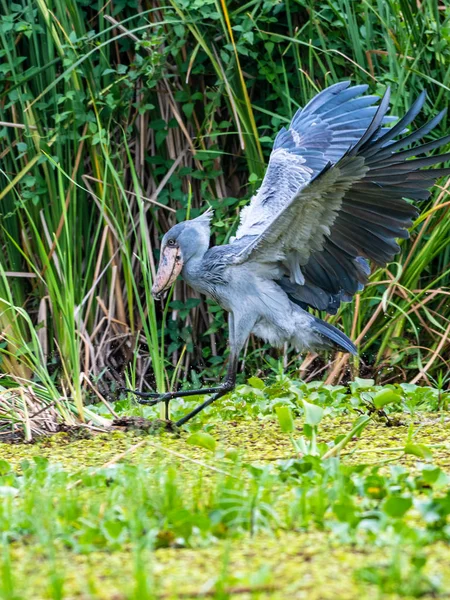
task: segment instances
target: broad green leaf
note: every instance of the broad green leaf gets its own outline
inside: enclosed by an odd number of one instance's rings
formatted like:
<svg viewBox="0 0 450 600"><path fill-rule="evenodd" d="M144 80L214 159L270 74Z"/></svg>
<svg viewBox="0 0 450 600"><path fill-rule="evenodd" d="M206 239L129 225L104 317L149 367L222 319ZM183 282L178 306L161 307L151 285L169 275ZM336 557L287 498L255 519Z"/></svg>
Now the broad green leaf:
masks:
<svg viewBox="0 0 450 600"><path fill-rule="evenodd" d="M0 459L0 475L3 475L10 472L12 469L10 464L6 461L2 459Z"/></svg>
<svg viewBox="0 0 450 600"><path fill-rule="evenodd" d="M124 523L118 520L109 519L105 521L102 525L102 529L107 537L111 540L115 541L119 539L126 526Z"/></svg>
<svg viewBox="0 0 450 600"><path fill-rule="evenodd" d="M264 397L263 391L255 387L243 384L245 385L243 385L238 386L235 390L235 392L239 394L241 397L252 394L258 397Z"/></svg>
<svg viewBox="0 0 450 600"><path fill-rule="evenodd" d="M416 456L420 458L431 459L432 457L432 453L430 449L426 445L422 444L415 444L407 443L404 450L405 454L410 454Z"/></svg>
<svg viewBox="0 0 450 600"><path fill-rule="evenodd" d="M291 433L294 431L295 427L293 418L292 413L289 407L285 406L276 406L276 412L279 424L281 429L283 433Z"/></svg>
<svg viewBox="0 0 450 600"><path fill-rule="evenodd" d="M309 425L313 426L317 426L321 421L323 417L324 412L323 408L317 405L309 403L304 400L302 400L305 412L305 422Z"/></svg>
<svg viewBox="0 0 450 600"><path fill-rule="evenodd" d="M194 107L194 104L192 103L187 103L182 105L182 109L186 117L190 118L192 115Z"/></svg>
<svg viewBox="0 0 450 600"><path fill-rule="evenodd" d="M421 476L426 483L432 485L436 483L443 473L443 471L438 467L427 465L421 472Z"/></svg>
<svg viewBox="0 0 450 600"><path fill-rule="evenodd" d="M356 377L355 377L354 381L350 384L352 391L364 389L368 389L374 386L375 384L375 380L373 379L364 379Z"/></svg>
<svg viewBox="0 0 450 600"><path fill-rule="evenodd" d="M374 395L373 400L374 405L378 409L382 408L388 404L401 402L401 396L389 388L384 388L386 389L381 390Z"/></svg>
<svg viewBox="0 0 450 600"><path fill-rule="evenodd" d="M383 509L385 513L394 518L400 518L404 516L407 511L411 508L412 504L412 499L407 497L397 496L389 496L383 504Z"/></svg>
<svg viewBox="0 0 450 600"><path fill-rule="evenodd" d="M227 447L225 451L225 457L234 462L236 462L239 457L239 452L237 448L233 447Z"/></svg>
<svg viewBox="0 0 450 600"><path fill-rule="evenodd" d="M247 382L250 386L260 390L263 390L265 387L265 383L258 377L254 376L249 378Z"/></svg>
<svg viewBox="0 0 450 600"><path fill-rule="evenodd" d="M204 448L213 452L215 451L216 447L216 441L209 433L198 431L189 436L186 441L189 444L198 447Z"/></svg>
<svg viewBox="0 0 450 600"><path fill-rule="evenodd" d="M314 429L312 426L307 423L304 423L303 427L303 431L305 435L308 439L311 439L312 435L313 435Z"/></svg>

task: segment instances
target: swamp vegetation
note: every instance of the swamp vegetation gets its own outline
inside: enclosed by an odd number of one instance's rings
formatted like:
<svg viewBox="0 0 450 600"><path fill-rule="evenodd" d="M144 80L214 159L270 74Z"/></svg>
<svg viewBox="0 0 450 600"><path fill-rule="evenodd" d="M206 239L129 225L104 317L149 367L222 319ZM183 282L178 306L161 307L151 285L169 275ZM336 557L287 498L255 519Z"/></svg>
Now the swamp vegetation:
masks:
<svg viewBox="0 0 450 600"><path fill-rule="evenodd" d="M0 598L17 598L218 598L428 598L447 597L450 583L450 475L448 393L408 385L387 387L375 386L373 380L357 380L348 388L296 383L282 375L267 388L260 379L239 388L222 409L209 408L196 424L196 430L150 435L137 430L103 434L60 433L32 445L2 445L0 467L0 523L3 541ZM157 415L157 408L146 409L148 418Z"/></svg>
<svg viewBox="0 0 450 600"><path fill-rule="evenodd" d="M244 2L217 0L15 0L0 0L0 440L31 442L0 445L0 599L94 598L139 600L169 598L309 598L446 598L450 588L450 460L449 445L450 253L449 182L442 180L434 189L395 262L374 272L367 288L328 319L356 340L360 356L282 354L251 339L242 357L239 387L179 432L148 431L146 419L158 418L159 409L140 406L117 392L122 384L148 391L195 387L221 378L227 366L225 313L211 301L198 298L179 280L162 306L150 295L161 235L174 223L213 207L215 243L225 242L234 234L240 209L259 186L276 132L320 89L343 78L366 84L379 96L392 85L392 114L402 114L425 87L428 91L424 120L446 107L450 90L450 6L437 0L251 0ZM172 418L179 418L200 400L194 397L171 402ZM448 116L434 135L448 135Z"/></svg>
<svg viewBox="0 0 450 600"><path fill-rule="evenodd" d="M2 394L1 410L6 420L19 412L7 406L22 404L21 422L50 403L65 422L83 418L84 404L115 396L119 386L165 390L223 376L226 360L225 313L211 301L200 300L179 281L163 308L150 295L161 234L174 223L213 207L215 244L225 242L235 231L239 211L260 183L275 134L318 91L341 78L368 84L372 92L382 95L387 85L392 85L392 114L402 114L425 87L429 93L422 119L428 119L447 105L450 76L450 7L434 0L419 6L411 0L328 1L324 2L261 0L239 3L210 0L173 0L165 4L148 1L26 0L0 2L0 88L1 224L0 299L2 388L16 388L16 394ZM432 385L448 371L450 301L448 288L450 271L448 182L442 181L433 191L395 263L375 271L367 288L328 319L344 329L358 345L359 358L286 355L284 370L305 378L337 383L355 375L374 377L378 382L403 381ZM249 372L264 376L278 368L278 354L251 338L242 366ZM447 116L433 134L440 137L448 132Z"/></svg>

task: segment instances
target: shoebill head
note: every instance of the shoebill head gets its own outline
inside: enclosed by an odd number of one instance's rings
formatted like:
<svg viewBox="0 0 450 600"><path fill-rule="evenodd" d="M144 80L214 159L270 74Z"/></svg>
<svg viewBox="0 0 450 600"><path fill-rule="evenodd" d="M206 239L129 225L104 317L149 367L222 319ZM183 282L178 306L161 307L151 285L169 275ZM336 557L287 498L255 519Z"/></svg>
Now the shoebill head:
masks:
<svg viewBox="0 0 450 600"><path fill-rule="evenodd" d="M210 220L212 216L212 211L208 210L201 216L191 220L180 223L171 228L164 236L162 240L160 260L155 280L152 289L152 294L155 299L159 298L165 290L173 284L185 265L195 256L201 257L208 250L210 235Z"/></svg>

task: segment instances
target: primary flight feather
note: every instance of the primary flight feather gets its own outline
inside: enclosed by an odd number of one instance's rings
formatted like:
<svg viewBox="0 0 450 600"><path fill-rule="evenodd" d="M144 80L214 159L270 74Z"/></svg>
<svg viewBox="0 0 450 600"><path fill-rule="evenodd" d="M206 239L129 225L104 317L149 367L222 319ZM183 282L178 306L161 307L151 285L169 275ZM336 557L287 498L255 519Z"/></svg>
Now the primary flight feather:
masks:
<svg viewBox="0 0 450 600"><path fill-rule="evenodd" d="M251 333L277 347L289 342L300 350L337 349L355 354L356 347L343 332L309 313L308 307L334 314L342 301L346 301L363 288L370 274L370 262L382 266L391 261L399 249L396 238L408 238L408 229L419 212L411 202L429 198L429 190L438 178L450 174L450 168L420 170L450 160L450 153L412 159L450 142L450 136L419 145L415 144L435 128L444 115L444 110L419 129L411 132L408 128L423 106L426 96L424 91L401 120L388 115L389 89L381 100L377 96L363 95L368 87L364 85L350 87L350 82L341 82L327 88L296 113L288 129L283 128L277 135L262 185L247 207L242 210L240 225L230 244L209 248L211 210L197 218L174 226L162 239L160 266L153 286L153 295L158 298L175 280L179 273L192 288L215 299L229 314L230 359L226 378L218 387L159 395L134 392L143 397L154 398L151 403L191 394L214 393L210 398L177 423L182 425L205 407L234 387L239 353Z"/></svg>

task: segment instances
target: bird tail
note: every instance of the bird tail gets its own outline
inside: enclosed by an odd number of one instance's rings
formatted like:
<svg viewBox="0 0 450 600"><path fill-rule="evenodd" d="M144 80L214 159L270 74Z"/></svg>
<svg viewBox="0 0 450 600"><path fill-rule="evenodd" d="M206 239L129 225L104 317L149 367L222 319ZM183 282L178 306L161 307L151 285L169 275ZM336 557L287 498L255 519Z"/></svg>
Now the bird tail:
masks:
<svg viewBox="0 0 450 600"><path fill-rule="evenodd" d="M312 328L324 342L324 346L333 347L342 351L357 355L357 348L349 338L341 331L332 325L318 318L314 317L313 318Z"/></svg>

